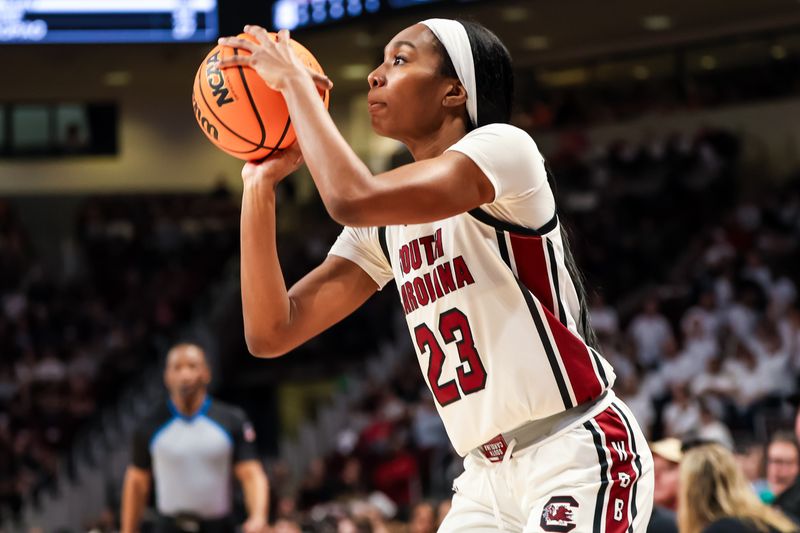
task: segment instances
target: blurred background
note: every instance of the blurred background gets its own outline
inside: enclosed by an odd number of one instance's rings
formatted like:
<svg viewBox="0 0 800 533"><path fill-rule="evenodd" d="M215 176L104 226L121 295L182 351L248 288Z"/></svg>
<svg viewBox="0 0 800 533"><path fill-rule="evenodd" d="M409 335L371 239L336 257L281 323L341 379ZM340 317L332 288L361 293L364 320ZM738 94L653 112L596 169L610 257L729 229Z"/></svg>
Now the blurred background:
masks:
<svg viewBox="0 0 800 533"><path fill-rule="evenodd" d="M277 0L0 0L0 531L115 531L132 430L152 407L167 398L161 379L165 351L178 340L192 339L206 347L213 373L212 394L244 409L253 422L271 486L270 518L307 531L375 531L434 531L439 502L449 500L451 482L461 470L418 369L394 289L379 294L345 322L281 359L260 361L248 355L243 338L238 273L238 234L241 162L212 147L194 122L190 96L194 72L219 35L238 34L245 23L286 28L315 55L335 84L329 111L351 145L375 172L408 160L402 145L372 135L366 103L367 78L393 34L421 19L438 16L474 19L497 33L509 48L517 68L514 124L530 132L556 174L558 202L592 298L592 321L618 377L615 390L630 405L649 438L709 436L735 450L760 452L775 431L794 427L800 369L800 247L800 2L796 0L605 0ZM280 185L278 242L287 283L291 284L321 261L341 228L328 218L305 170ZM754 482L766 476L757 455Z"/></svg>

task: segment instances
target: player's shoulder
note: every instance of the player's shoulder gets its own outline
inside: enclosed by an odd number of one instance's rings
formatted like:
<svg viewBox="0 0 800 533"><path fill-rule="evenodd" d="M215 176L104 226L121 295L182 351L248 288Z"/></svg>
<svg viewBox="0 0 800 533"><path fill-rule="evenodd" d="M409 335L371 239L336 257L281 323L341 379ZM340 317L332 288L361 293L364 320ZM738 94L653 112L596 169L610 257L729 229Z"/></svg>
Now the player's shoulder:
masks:
<svg viewBox="0 0 800 533"><path fill-rule="evenodd" d="M485 137L486 139L497 138L507 141L528 145L538 150L537 146L534 140L528 132L514 125L505 123L492 123L473 129L465 135L464 139Z"/></svg>

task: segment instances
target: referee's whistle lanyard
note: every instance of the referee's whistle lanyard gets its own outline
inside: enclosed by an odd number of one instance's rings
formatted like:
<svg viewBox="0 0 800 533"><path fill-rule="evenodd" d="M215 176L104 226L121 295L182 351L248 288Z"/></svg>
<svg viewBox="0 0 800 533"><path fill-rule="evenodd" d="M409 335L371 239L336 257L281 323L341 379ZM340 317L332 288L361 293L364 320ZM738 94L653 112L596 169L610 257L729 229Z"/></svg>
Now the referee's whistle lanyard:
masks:
<svg viewBox="0 0 800 533"><path fill-rule="evenodd" d="M492 499L492 503L493 511L497 526L500 531L506 531L501 514L497 495L495 487L498 482L498 477L500 473L505 471L510 463L514 448L517 443L517 439L512 439L509 443L501 463L498 465L485 458L481 458L489 466L487 478Z"/></svg>

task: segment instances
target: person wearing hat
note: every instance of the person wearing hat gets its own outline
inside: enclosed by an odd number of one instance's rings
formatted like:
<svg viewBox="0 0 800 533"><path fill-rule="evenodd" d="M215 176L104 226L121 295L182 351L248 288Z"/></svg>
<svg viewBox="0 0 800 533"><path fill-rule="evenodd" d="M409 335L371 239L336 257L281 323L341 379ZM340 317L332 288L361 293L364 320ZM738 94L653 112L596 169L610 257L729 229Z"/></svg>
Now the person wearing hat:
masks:
<svg viewBox="0 0 800 533"><path fill-rule="evenodd" d="M680 440L676 438L667 438L651 443L650 447L654 458L655 478L654 501L653 512L648 526L647 533L678 533L677 522L675 513L677 505L679 482L679 465L682 458L682 445Z"/></svg>

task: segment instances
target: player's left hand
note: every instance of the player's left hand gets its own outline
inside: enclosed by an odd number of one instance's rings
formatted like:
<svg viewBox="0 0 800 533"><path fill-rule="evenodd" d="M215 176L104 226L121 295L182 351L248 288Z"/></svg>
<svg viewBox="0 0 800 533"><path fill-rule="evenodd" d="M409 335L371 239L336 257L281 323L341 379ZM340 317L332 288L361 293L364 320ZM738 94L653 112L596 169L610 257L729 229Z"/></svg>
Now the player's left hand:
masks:
<svg viewBox="0 0 800 533"><path fill-rule="evenodd" d="M279 32L274 40L264 27L249 25L244 28L244 32L254 37L259 42L255 42L239 37L225 37L218 39L220 45L244 49L249 51L251 55L237 55L221 60L218 65L219 68L228 68L236 66L246 66L255 70L259 75L272 89L280 91L286 88L288 81L299 76L310 76L318 88L322 90L330 90L334 85L328 77L313 70L304 65L291 47L289 31L284 29Z"/></svg>
<svg viewBox="0 0 800 533"><path fill-rule="evenodd" d="M270 183L273 188L286 177L303 165L303 156L299 144L295 142L287 148L276 153L264 160L258 161L249 161L244 164L242 171L242 177L244 185L260 183Z"/></svg>
<svg viewBox="0 0 800 533"><path fill-rule="evenodd" d="M259 517L250 517L242 526L242 533L265 533L267 530L267 523L263 518Z"/></svg>

